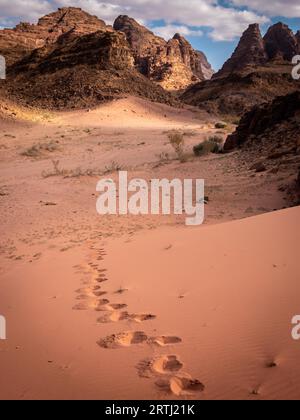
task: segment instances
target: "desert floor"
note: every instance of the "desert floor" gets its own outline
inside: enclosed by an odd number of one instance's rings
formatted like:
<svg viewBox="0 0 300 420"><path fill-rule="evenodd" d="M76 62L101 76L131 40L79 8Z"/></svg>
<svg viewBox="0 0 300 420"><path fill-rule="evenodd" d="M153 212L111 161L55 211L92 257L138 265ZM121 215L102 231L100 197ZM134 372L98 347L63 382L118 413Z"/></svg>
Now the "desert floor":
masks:
<svg viewBox="0 0 300 420"><path fill-rule="evenodd" d="M22 121L0 119L0 196L1 218L0 261L0 313L7 318L8 341L0 341L0 399L175 399L180 398L195 399L291 399L300 398L300 343L291 339L291 318L299 312L299 208L285 209L288 205L284 186L295 176L288 168L282 168L279 173L256 174L249 170L251 163L239 152L195 158L191 148L213 133L226 137L227 132L214 129L216 119L193 109L175 109L133 98L126 98L87 112L79 111L37 116L29 115ZM99 179L108 176L115 179L119 168L127 170L131 178L205 178L208 201L204 226L194 228L184 227L185 216L99 216L96 212L96 184ZM168 131L180 129L185 135L188 160L184 164L177 161L168 140Z"/></svg>

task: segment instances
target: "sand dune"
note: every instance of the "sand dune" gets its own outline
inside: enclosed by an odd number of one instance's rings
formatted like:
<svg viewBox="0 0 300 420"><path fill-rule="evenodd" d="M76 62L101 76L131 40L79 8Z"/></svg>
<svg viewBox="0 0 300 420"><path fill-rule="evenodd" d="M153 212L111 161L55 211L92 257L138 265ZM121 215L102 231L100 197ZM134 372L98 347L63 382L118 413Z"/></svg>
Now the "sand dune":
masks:
<svg viewBox="0 0 300 420"><path fill-rule="evenodd" d="M300 208L288 210L219 225L197 228L166 228L144 234L137 234L130 242L123 238L106 241L105 247L106 255L97 262L96 255L104 255L96 241L84 252L84 247L63 255L54 249L47 257L29 265L16 266L1 276L2 290L0 304L9 322L9 342L1 342L1 398L87 398L218 399L298 399L300 386L300 343L291 339L291 319L299 310L299 263L298 259L299 237L298 225ZM82 283L88 304L84 312L72 309ZM145 315L138 327L133 316L120 316L125 310L115 311L115 304L125 305L128 313L156 315L148 319ZM113 305L104 309L115 323L97 322L101 305ZM108 293L104 299L90 295L100 290ZM99 285L96 274L107 276L107 281ZM86 266L75 264L79 260L86 261Z"/></svg>

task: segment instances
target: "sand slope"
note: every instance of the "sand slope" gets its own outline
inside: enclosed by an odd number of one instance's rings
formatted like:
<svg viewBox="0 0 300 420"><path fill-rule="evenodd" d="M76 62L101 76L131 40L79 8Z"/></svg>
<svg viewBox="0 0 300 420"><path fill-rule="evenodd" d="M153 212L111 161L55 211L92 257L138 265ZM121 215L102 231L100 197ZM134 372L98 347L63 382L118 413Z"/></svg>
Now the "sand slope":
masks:
<svg viewBox="0 0 300 420"><path fill-rule="evenodd" d="M163 398L282 399L300 399L300 343L291 339L291 318L299 312L299 207L288 210L229 223L193 229L183 228L166 228L128 238L108 240L101 245L97 240L65 253L52 249L42 258L29 264L15 265L1 275L0 309L7 316L9 341L0 343L0 398L134 398Z"/></svg>

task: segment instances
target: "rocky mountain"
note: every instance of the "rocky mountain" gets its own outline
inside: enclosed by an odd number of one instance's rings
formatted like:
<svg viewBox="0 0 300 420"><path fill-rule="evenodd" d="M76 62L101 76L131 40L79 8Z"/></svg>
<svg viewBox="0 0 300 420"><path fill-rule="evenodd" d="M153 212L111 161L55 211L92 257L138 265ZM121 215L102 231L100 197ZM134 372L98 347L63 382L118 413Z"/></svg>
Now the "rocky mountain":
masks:
<svg viewBox="0 0 300 420"><path fill-rule="evenodd" d="M268 60L280 60L291 61L294 56L300 52L300 43L299 43L296 35L292 32L288 26L282 23L279 23L270 27L264 38L265 50L267 54Z"/></svg>
<svg viewBox="0 0 300 420"><path fill-rule="evenodd" d="M213 71L203 52L195 51L187 40L178 34L168 42L154 34L149 30L127 16L121 16L115 20L114 28L106 25L104 21L83 11L79 8L70 7L59 9L55 12L43 17L36 24L21 23L12 29L0 30L0 54L6 58L8 66L15 64L33 51L49 45L56 45L57 41L67 43L70 37L82 36L100 31L110 32L123 32L130 47L134 60L136 68L141 74L165 88L172 90L182 89L193 83L210 78Z"/></svg>
<svg viewBox="0 0 300 420"><path fill-rule="evenodd" d="M273 100L278 95L282 96L300 89L299 83L293 80L291 76L292 66L291 61L293 56L300 53L299 32L296 36L286 25L280 23L271 27L263 39L258 24L251 25L243 34L238 45L231 58L226 62L221 70L213 76L212 80L196 84L188 88L182 96L183 101L189 104L202 107L211 112L239 116L257 104Z"/></svg>
<svg viewBox="0 0 300 420"><path fill-rule="evenodd" d="M71 7L69 8L62 8L55 12L45 16L40 19L37 24L21 23L12 29L0 30L0 54L6 58L8 65L13 64L35 49L50 44L55 43L60 36L72 30L78 34L86 34L102 30L107 30L105 22L89 14L78 8Z"/></svg>
<svg viewBox="0 0 300 420"><path fill-rule="evenodd" d="M260 66L266 63L267 59L264 42L261 34L260 29L258 24L253 24L246 30L242 36L238 45L232 56L224 65L221 71L216 74L215 77L220 77L231 73L240 71L248 68L249 67Z"/></svg>
<svg viewBox="0 0 300 420"><path fill-rule="evenodd" d="M157 36L152 32L128 16L119 16L114 23L114 29L125 33L127 39L132 50L136 66L139 71L151 80L157 82L166 89L171 90L179 90L199 81L211 78L213 71L204 54L193 49L191 45L184 37L179 34L175 34L174 38L167 42L162 38Z"/></svg>
<svg viewBox="0 0 300 420"><path fill-rule="evenodd" d="M246 72L258 66L266 66L276 60L282 62L291 62L292 58L300 52L299 33L296 35L290 30L288 26L282 23L277 23L269 28L269 29L263 39L259 26L256 24L249 26L242 36L238 45L231 58L226 62L221 70L213 76L214 78L223 77L234 72Z"/></svg>

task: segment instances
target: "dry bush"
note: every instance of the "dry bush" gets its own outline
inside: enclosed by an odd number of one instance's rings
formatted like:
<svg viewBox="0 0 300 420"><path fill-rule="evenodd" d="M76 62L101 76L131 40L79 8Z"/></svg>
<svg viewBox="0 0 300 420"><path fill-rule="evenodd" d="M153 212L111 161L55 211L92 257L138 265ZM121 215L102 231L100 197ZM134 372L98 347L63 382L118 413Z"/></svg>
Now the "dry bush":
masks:
<svg viewBox="0 0 300 420"><path fill-rule="evenodd" d="M32 157L36 158L41 156L48 152L51 153L58 150L59 148L58 144L54 141L52 141L48 143L39 143L32 146L21 153L22 156L31 157Z"/></svg>
<svg viewBox="0 0 300 420"><path fill-rule="evenodd" d="M170 143L173 148L174 149L178 159L182 163L186 162L186 157L184 152L184 148L185 142L183 133L179 131L172 131L174 132L170 132L168 136L169 140Z"/></svg>
<svg viewBox="0 0 300 420"><path fill-rule="evenodd" d="M104 169L103 175L111 174L112 173L121 171L123 169L121 165L114 161L112 161L109 165L105 166L105 171Z"/></svg>

